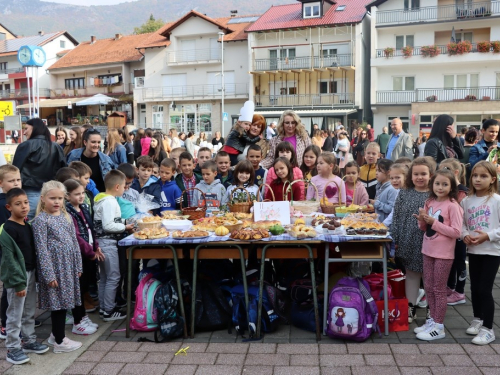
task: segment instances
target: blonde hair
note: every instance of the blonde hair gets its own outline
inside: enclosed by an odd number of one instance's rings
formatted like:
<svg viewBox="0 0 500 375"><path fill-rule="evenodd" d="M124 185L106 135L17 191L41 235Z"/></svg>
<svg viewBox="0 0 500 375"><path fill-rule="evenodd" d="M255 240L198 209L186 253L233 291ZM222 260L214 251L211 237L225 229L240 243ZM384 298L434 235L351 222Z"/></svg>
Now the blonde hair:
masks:
<svg viewBox="0 0 500 375"><path fill-rule="evenodd" d="M407 177L409 171L409 167L407 165L399 163L395 163L390 167L389 172L395 170L393 171L397 171L403 175L403 187L405 187L405 185Z"/></svg>
<svg viewBox="0 0 500 375"><path fill-rule="evenodd" d="M378 150L379 153L380 151L380 145L378 143L374 142L371 142L366 146L365 151L369 149L370 148L374 148Z"/></svg>
<svg viewBox="0 0 500 375"><path fill-rule="evenodd" d="M109 129L108 132L108 144L107 155L114 153L118 145L121 144L121 137L117 129Z"/></svg>
<svg viewBox="0 0 500 375"><path fill-rule="evenodd" d="M498 191L498 179L497 175L496 168L493 163L483 160L474 165L471 171L469 195L476 195L477 192L472 182L473 174L475 169L481 167L485 168L489 175L494 179L488 190L488 194L490 197Z"/></svg>
<svg viewBox="0 0 500 375"><path fill-rule="evenodd" d="M284 120L285 116L291 116L297 124L295 129L296 135L304 140L308 138L309 136L304 126L301 121L300 117L297 115L295 111L291 110L287 110L282 113L282 114L279 120L277 128L278 134L279 135L283 137L285 133L284 128Z"/></svg>
<svg viewBox="0 0 500 375"><path fill-rule="evenodd" d="M42 185L40 196L43 197L51 191L57 189L63 191L65 198L67 194L66 188L62 182L54 180L46 182ZM45 206L41 198L39 201L36 210L36 216L45 211ZM63 203L61 210L66 219L69 223L73 224L72 220L66 209L65 205Z"/></svg>
<svg viewBox="0 0 500 375"><path fill-rule="evenodd" d="M466 169L464 164L460 163L457 159L453 158L447 158L442 161L439 166L440 170L444 165L448 166L450 170L454 173L457 171L459 172L458 177L459 184L466 185Z"/></svg>

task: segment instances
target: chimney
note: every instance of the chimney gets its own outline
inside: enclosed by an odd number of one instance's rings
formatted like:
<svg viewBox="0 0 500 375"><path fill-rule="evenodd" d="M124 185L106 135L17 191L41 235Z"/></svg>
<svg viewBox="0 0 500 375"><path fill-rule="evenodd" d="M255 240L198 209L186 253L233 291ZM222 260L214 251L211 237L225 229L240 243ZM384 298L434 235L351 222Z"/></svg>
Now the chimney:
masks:
<svg viewBox="0 0 500 375"><path fill-rule="evenodd" d="M96 36L91 36L90 42L92 42L89 44L94 44L96 41Z"/></svg>
<svg viewBox="0 0 500 375"><path fill-rule="evenodd" d="M123 34L118 34L120 33L116 34L115 35L115 40L117 40L121 39L122 35Z"/></svg>
<svg viewBox="0 0 500 375"><path fill-rule="evenodd" d="M230 11L231 15L230 17L232 18L237 16L238 10L232 10Z"/></svg>
<svg viewBox="0 0 500 375"><path fill-rule="evenodd" d="M40 30L38 33L39 36L43 36L44 34L43 30Z"/></svg>

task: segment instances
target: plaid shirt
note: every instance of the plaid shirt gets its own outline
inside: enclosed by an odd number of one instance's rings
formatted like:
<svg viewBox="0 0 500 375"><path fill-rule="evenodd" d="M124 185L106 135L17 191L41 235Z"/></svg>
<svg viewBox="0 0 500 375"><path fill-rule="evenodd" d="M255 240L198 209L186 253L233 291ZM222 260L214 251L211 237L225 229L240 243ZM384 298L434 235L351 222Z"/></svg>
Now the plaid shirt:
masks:
<svg viewBox="0 0 500 375"><path fill-rule="evenodd" d="M264 168L269 169L272 167L275 157L275 151L278 144L283 141L284 135L280 135L272 138L269 142L269 150L265 159L261 161L260 165ZM309 137L303 138L296 136L296 150L298 166L300 167L303 161L303 155L305 150L308 146L312 144Z"/></svg>
<svg viewBox="0 0 500 375"><path fill-rule="evenodd" d="M192 188L196 187L196 179L194 175L194 173L191 178L187 178L183 175L182 174L182 179L186 190ZM195 190L190 190L186 192L188 201L187 203L187 207L192 207L192 203L194 199L194 194Z"/></svg>

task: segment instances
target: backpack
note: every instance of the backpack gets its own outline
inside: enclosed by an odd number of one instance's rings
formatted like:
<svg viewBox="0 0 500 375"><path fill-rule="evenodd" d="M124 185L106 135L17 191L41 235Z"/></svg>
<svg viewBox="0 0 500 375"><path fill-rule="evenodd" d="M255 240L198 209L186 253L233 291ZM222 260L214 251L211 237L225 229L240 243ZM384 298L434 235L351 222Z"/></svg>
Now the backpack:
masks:
<svg viewBox="0 0 500 375"><path fill-rule="evenodd" d="M153 331L158 327L157 310L154 305L155 295L161 285L160 281L159 281L154 278L152 273L143 275L136 290L136 303L133 316L130 321L130 328L134 330L146 332Z"/></svg>
<svg viewBox="0 0 500 375"><path fill-rule="evenodd" d="M259 287L255 286L248 286L249 307L248 311L249 323L247 320L245 298L243 285L235 285L231 290L231 293L233 306L232 315L232 320L237 332L243 336L244 332L248 329L250 338L254 336L256 332L258 312L259 292ZM263 289L261 328L263 332L272 332L276 330L279 322L279 317L270 303L266 288Z"/></svg>
<svg viewBox="0 0 500 375"><path fill-rule="evenodd" d="M155 342L161 342L181 336L184 330L184 320L180 313L179 298L177 291L177 284L175 279L172 279L158 289L154 299L154 305L157 310L158 328L155 332ZM184 288L186 283L182 283Z"/></svg>
<svg viewBox="0 0 500 375"><path fill-rule="evenodd" d="M345 277L340 279L329 295L328 306L327 329L326 331L328 336L334 338L347 339L361 342L367 340L375 330L380 333L378 325L378 310L376 304L369 291L369 286L365 280L358 278Z"/></svg>
<svg viewBox="0 0 500 375"><path fill-rule="evenodd" d="M196 295L196 301L195 306L196 310L195 321L195 326L197 330L204 331L213 331L231 327L231 322L232 310L228 300L224 294L223 289L214 283L208 282L202 282L197 284Z"/></svg>
<svg viewBox="0 0 500 375"><path fill-rule="evenodd" d="M290 316L291 324L298 328L312 332L316 332L314 305L315 304L309 303L300 303L293 301L291 307L291 311ZM323 314L322 314L324 303L322 299L318 300L318 305L319 315L318 313L320 327L324 326L323 325Z"/></svg>

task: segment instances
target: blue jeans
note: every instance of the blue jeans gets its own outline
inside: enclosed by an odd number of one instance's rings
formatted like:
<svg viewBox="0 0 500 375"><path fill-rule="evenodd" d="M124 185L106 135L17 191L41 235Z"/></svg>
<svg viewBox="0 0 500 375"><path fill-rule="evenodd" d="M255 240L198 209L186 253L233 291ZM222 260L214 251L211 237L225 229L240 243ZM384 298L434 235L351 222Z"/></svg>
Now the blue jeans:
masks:
<svg viewBox="0 0 500 375"><path fill-rule="evenodd" d="M41 190L39 189L28 188L24 188L28 198L30 206L30 210L28 214L28 219L31 220L35 217L36 210L40 197Z"/></svg>

